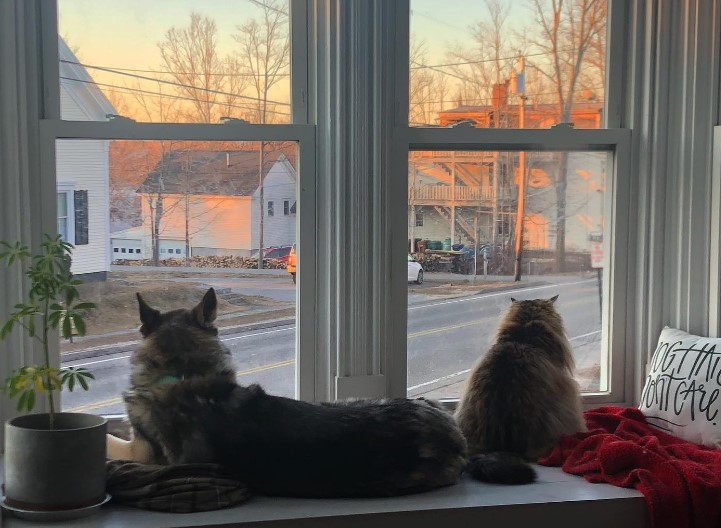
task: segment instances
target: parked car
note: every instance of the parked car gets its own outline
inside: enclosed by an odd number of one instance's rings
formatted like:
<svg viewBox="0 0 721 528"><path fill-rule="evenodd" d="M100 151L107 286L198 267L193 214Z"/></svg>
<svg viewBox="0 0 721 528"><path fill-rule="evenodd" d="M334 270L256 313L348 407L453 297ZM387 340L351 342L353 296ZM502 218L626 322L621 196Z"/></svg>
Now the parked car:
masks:
<svg viewBox="0 0 721 528"><path fill-rule="evenodd" d="M408 282L414 282L418 284L423 284L423 269L420 263L409 254L408 257Z"/></svg>
<svg viewBox="0 0 721 528"><path fill-rule="evenodd" d="M287 267L287 271L291 274L294 285L296 282L296 266L297 268L296 259L296 246L297 245L293 244L290 249L286 263Z"/></svg>
<svg viewBox="0 0 721 528"><path fill-rule="evenodd" d="M264 251L264 259L276 259L287 264L291 252L292 246L288 245L289 246L283 246L267 248Z"/></svg>

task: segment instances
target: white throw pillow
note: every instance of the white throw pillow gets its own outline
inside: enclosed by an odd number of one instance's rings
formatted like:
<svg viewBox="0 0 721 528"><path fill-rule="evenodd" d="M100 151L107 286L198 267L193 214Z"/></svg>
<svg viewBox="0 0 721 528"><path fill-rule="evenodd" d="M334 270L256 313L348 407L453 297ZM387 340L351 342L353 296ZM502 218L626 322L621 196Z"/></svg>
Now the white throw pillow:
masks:
<svg viewBox="0 0 721 528"><path fill-rule="evenodd" d="M721 447L721 339L699 337L677 329L666 327L661 332L642 393L639 407L650 425L688 441L714 447Z"/></svg>

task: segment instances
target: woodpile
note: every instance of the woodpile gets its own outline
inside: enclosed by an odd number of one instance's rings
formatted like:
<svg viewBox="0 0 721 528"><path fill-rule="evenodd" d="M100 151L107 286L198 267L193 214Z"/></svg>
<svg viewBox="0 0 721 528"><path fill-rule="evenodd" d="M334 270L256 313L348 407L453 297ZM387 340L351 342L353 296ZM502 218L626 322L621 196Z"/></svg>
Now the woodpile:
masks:
<svg viewBox="0 0 721 528"><path fill-rule="evenodd" d="M250 269L258 267L258 258L234 256L195 256L190 259L189 267L208 268L231 268ZM125 259L117 259L113 261L113 265L134 266L153 266L152 259L133 260ZM159 265L165 267L183 267L188 266L184 258L172 258L159 260ZM277 259L264 259L263 263L265 269L286 269L286 263Z"/></svg>

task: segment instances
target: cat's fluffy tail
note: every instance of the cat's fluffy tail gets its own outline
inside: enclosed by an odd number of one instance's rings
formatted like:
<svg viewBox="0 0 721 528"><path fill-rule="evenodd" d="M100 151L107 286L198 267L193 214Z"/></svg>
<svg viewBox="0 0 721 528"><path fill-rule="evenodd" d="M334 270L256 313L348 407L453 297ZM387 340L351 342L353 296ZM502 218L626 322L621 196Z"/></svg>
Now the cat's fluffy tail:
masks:
<svg viewBox="0 0 721 528"><path fill-rule="evenodd" d="M465 470L474 478L480 481L492 483L518 485L530 483L536 481L536 473L532 466L522 458L514 454L499 452L491 452L472 456Z"/></svg>

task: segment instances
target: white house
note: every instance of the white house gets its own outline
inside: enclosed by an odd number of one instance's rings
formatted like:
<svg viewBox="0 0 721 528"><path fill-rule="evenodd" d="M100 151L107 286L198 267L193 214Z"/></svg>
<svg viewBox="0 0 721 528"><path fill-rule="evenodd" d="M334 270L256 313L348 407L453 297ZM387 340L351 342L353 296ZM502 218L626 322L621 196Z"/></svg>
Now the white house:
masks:
<svg viewBox="0 0 721 528"><path fill-rule="evenodd" d="M72 272L82 280L103 280L109 270L110 254L108 249L109 231L109 140L57 140L56 145L57 193L58 207L58 230L63 238L74 245ZM63 40L59 38L59 58L61 111L63 119L78 121L106 121L108 114L115 114L115 109L93 82L92 78Z"/></svg>
<svg viewBox="0 0 721 528"><path fill-rule="evenodd" d="M281 153L264 178L263 197L264 208L263 213L263 246L267 247L291 245L296 242L296 172L288 157ZM259 246L259 219L260 188L258 187L253 194L252 209L252 236L251 247L256 250Z"/></svg>
<svg viewBox="0 0 721 528"><path fill-rule="evenodd" d="M258 151L249 150L227 151L188 150L167 152L137 191L141 198L143 225L111 233L112 258L135 260L153 257L153 232L157 231L159 259L185 257L187 247L191 256L225 255L252 256L258 247L259 197ZM265 155L263 183L264 197L264 247L291 245L296 241L296 172L287 154L279 150L269 152Z"/></svg>

